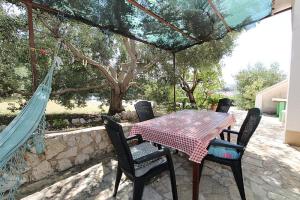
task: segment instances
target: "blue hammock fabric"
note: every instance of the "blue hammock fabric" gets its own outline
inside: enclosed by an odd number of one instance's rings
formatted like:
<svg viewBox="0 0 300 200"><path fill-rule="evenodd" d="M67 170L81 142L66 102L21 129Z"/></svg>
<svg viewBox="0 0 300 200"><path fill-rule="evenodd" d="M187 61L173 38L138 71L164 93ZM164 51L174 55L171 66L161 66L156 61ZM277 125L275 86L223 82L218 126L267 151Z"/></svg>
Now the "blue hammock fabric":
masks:
<svg viewBox="0 0 300 200"><path fill-rule="evenodd" d="M21 183L22 175L26 167L26 163L24 159L24 155L27 149L34 147L36 152L40 154L44 152L44 148L45 112L46 107L51 91L52 78L55 68L61 64L61 59L55 56L52 65L43 81L39 86L27 104L8 126L0 133L0 199L4 198L4 194L6 199L14 199L14 193Z"/></svg>

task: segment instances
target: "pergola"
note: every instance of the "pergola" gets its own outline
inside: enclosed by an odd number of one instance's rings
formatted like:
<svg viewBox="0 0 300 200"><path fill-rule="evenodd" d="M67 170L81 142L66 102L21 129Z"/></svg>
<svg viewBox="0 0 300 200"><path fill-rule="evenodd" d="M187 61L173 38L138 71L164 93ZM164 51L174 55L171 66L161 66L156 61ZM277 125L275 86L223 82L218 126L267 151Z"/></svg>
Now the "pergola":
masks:
<svg viewBox="0 0 300 200"><path fill-rule="evenodd" d="M35 66L36 64L32 15L32 9L40 9L47 12L83 22L90 25L97 27L103 31L110 31L141 42L155 46L168 51L173 54L173 65L175 70L175 53L197 44L201 44L211 40L221 39L229 32L233 30L239 30L244 27L262 19L291 8L291 2L287 3L283 0L222 0L130 0L97 0L81 1L77 0L71 1L66 0L62 1L48 0L20 0L27 6L28 10L29 38L34 88L36 85ZM1 170L11 158L17 158L25 154L11 156L34 132L42 121L43 113L39 110L45 110L46 101L50 94L50 89L40 87L40 91L45 91L45 93L38 92L34 98L43 99L40 101L31 101L39 103L41 109L34 109L38 106L29 102L26 106L30 109L24 109L22 113L8 127L4 133L1 141L3 150L2 157ZM288 106L288 112L291 111L289 116L291 120L287 124L286 135L288 135L288 142L299 144L299 125L298 121L299 109L299 99L300 97L296 91L296 87L290 87L289 98L292 102ZM298 76L299 72L297 54L300 42L294 33L293 37L296 42L293 46L293 50L290 80L293 86L297 85L299 78ZM198 199L199 169L199 164L196 164L194 170L196 175L193 178L193 182L198 184L193 184L193 199ZM4 169L4 173L23 172L18 168L13 168L9 167ZM54 67L45 80L51 85L51 79ZM294 26L292 30L296 33L300 32L299 26ZM294 8L300 9L299 1L295 1ZM300 21L300 15L293 13L296 20ZM34 116L34 120L22 114L26 112L29 116ZM22 165L22 159L15 165ZM175 83L174 85L174 100L175 98ZM35 112L30 112L32 107ZM40 115L36 116L39 111ZM274 2L282 2L277 4ZM280 5L279 8L275 5ZM15 190L15 187L10 192Z"/></svg>
<svg viewBox="0 0 300 200"><path fill-rule="evenodd" d="M73 0L65 0L61 1L49 0L21 0L27 7L28 12L29 40L30 48L35 50L32 16L32 9L39 9L46 12L82 22L98 28L102 31L109 31L168 51L173 54L173 65L175 73L175 53L195 45L209 41L223 38L228 32L237 31L260 20L291 8L291 2L282 0L91 0L87 1ZM33 89L37 87L36 70L36 59L34 51L30 51L33 79ZM174 110L175 108L175 82L174 80Z"/></svg>

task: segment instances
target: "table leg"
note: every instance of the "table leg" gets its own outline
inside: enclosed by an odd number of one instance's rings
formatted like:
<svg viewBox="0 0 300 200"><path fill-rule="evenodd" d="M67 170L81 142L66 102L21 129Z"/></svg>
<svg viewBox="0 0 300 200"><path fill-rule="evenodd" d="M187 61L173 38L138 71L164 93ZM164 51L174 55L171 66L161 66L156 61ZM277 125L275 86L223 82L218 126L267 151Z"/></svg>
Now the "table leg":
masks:
<svg viewBox="0 0 300 200"><path fill-rule="evenodd" d="M195 162L193 162L193 200L198 200L199 192L199 177L200 173L199 175L200 164Z"/></svg>

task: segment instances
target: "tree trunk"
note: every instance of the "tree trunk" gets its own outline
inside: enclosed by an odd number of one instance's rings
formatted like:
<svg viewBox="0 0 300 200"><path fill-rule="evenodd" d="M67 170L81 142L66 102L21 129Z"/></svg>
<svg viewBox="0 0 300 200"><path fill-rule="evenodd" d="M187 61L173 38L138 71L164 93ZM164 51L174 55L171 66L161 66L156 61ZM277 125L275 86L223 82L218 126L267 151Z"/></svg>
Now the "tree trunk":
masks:
<svg viewBox="0 0 300 200"><path fill-rule="evenodd" d="M189 91L185 93L187 94L187 95L191 104L196 104L196 101L192 91Z"/></svg>
<svg viewBox="0 0 300 200"><path fill-rule="evenodd" d="M125 111L124 106L123 108L122 102L123 94L121 93L117 93L116 90L112 89L111 92L110 105L108 113L109 115L113 115L117 113L122 113L120 112Z"/></svg>

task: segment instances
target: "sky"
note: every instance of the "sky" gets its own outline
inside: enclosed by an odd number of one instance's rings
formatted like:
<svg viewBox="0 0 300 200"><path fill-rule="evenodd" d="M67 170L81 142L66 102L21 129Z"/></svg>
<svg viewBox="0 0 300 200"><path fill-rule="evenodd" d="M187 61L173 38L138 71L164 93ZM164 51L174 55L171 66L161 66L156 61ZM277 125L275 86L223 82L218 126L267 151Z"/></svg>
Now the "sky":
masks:
<svg viewBox="0 0 300 200"><path fill-rule="evenodd" d="M244 31L240 34L235 43L236 45L231 55L229 56L225 56L221 61L223 68L222 67L223 74L223 78L227 86L235 84L234 75L238 73L241 69L245 69L249 65L253 65L259 61L268 67L271 63L278 62L281 70L282 70L287 74L289 73L291 52L292 29L291 28L291 13L292 12L288 11L283 13L267 18L256 24L256 26L248 31Z"/></svg>

